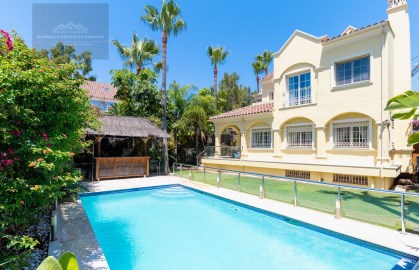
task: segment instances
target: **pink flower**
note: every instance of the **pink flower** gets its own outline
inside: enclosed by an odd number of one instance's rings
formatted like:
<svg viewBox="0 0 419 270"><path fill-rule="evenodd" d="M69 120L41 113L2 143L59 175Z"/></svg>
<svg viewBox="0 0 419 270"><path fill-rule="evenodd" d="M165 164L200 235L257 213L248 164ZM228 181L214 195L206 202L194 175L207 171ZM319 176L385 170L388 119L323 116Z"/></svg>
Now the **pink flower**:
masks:
<svg viewBox="0 0 419 270"><path fill-rule="evenodd" d="M48 142L47 146L50 147L53 145L49 143Z"/></svg>
<svg viewBox="0 0 419 270"><path fill-rule="evenodd" d="M15 153L13 148L9 147L8 150L9 154L14 154Z"/></svg>
<svg viewBox="0 0 419 270"><path fill-rule="evenodd" d="M19 161L20 159L20 157L19 156L15 156L14 159L15 161Z"/></svg>
<svg viewBox="0 0 419 270"><path fill-rule="evenodd" d="M12 135L19 137L23 132L19 130L13 130L11 131Z"/></svg>
<svg viewBox="0 0 419 270"><path fill-rule="evenodd" d="M2 153L1 156L3 158L4 158L8 155L6 153Z"/></svg>
<svg viewBox="0 0 419 270"><path fill-rule="evenodd" d="M48 136L43 132L41 132L41 136L44 138Z"/></svg>
<svg viewBox="0 0 419 270"><path fill-rule="evenodd" d="M2 30L0 30L0 32L3 36L6 41L5 41L7 48L7 50L11 51L12 49L13 51L13 43L10 36L6 31Z"/></svg>
<svg viewBox="0 0 419 270"><path fill-rule="evenodd" d="M10 166L13 162L13 160L9 159L7 160L2 160L2 164L5 166Z"/></svg>
<svg viewBox="0 0 419 270"><path fill-rule="evenodd" d="M2 165L0 163L0 171L4 170L3 169Z"/></svg>

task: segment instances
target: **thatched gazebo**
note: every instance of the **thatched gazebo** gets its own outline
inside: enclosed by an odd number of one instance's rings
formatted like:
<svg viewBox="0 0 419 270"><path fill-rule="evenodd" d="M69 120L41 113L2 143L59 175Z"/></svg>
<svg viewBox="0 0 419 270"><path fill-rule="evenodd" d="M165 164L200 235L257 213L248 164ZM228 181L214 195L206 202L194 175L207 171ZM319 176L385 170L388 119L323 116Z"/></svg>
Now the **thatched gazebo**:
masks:
<svg viewBox="0 0 419 270"><path fill-rule="evenodd" d="M149 176L150 158L148 155L148 142L150 139L165 138L170 138L170 135L154 125L146 119L139 117L119 116L103 115L98 118L101 124L100 130L94 130L88 129L85 134L93 136L94 140L93 152L95 180L107 178L133 177L140 176Z"/></svg>

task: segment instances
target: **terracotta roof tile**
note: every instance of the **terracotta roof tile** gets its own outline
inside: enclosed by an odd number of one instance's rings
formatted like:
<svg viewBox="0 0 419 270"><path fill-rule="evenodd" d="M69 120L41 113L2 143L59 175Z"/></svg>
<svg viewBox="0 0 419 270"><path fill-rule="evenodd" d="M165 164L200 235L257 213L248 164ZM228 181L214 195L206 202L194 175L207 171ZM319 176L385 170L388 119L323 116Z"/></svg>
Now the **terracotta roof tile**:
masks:
<svg viewBox="0 0 419 270"><path fill-rule="evenodd" d="M260 79L263 80L272 79L274 76L274 72L273 71L268 74L268 75L263 78Z"/></svg>
<svg viewBox="0 0 419 270"><path fill-rule="evenodd" d="M270 112L274 111L273 110L273 102L267 102L265 103L258 103L248 106L234 110L230 111L214 116L210 117L210 120L214 120L218 119L234 117L241 116L256 114Z"/></svg>
<svg viewBox="0 0 419 270"><path fill-rule="evenodd" d="M322 39L322 43L326 43L333 40L349 35L350 35L357 32L370 28L377 25L386 23L389 21L387 20L382 20L382 21L378 23L379 22L374 23L374 24L363 27L360 28L352 31L347 32L337 36L329 38L330 37L326 36Z"/></svg>
<svg viewBox="0 0 419 270"><path fill-rule="evenodd" d="M117 92L117 88L110 84L92 81L85 81L85 83L80 87L83 89L87 90L89 95L93 98L101 99L114 100L115 100L115 96Z"/></svg>

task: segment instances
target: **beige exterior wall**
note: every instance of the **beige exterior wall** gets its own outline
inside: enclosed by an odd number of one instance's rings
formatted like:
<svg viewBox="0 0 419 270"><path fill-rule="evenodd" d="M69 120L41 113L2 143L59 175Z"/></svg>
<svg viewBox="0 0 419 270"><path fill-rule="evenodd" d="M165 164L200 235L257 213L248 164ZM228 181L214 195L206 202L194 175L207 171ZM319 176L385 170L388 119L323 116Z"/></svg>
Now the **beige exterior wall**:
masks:
<svg viewBox="0 0 419 270"><path fill-rule="evenodd" d="M368 176L368 187L389 188L398 174L412 171L411 147L407 147L407 137L410 132L410 121L391 121L390 113L383 110L388 99L406 90L411 89L410 66L410 29L407 3L388 10L388 21L322 44L321 39L299 31L295 32L281 49L274 56L274 74L273 79L262 80L262 102L269 102L269 90L274 89L274 109L272 113L214 120L216 137L228 126L234 126L240 129L242 151L241 160L203 159L203 165L233 168L248 171L280 175L285 175L285 169L311 171L311 178L316 181L320 177L327 181L333 181L333 173L338 173ZM333 147L333 122L338 121L362 121L368 121L369 147L361 149L337 149ZM342 86L336 86L336 62L353 59L362 56L370 56L370 80ZM283 105L287 102L288 77L308 71L311 75L311 104L289 107ZM311 124L313 128L313 147L300 149L291 149L287 147L286 134L287 128L297 124ZM256 127L270 127L272 131L272 147L267 149L255 149L251 147L251 130ZM219 147L219 138L215 143Z"/></svg>

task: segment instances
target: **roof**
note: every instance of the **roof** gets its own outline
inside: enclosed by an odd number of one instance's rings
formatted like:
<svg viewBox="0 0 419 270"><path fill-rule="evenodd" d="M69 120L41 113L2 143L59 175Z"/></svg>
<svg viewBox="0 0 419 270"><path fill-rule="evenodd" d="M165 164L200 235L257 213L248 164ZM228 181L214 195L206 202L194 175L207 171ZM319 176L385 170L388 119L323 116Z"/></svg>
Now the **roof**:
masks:
<svg viewBox="0 0 419 270"><path fill-rule="evenodd" d="M273 71L271 72L263 78L260 80L265 80L272 79L274 75L274 72Z"/></svg>
<svg viewBox="0 0 419 270"><path fill-rule="evenodd" d="M89 129L86 130L86 133L92 135L104 135L122 137L137 137L146 138L151 137L166 138L170 138L170 135L168 133L157 127L147 120L141 117L121 116L105 115L101 115L99 118L101 125L100 129L97 131Z"/></svg>
<svg viewBox="0 0 419 270"><path fill-rule="evenodd" d="M330 37L326 36L322 39L322 43L326 43L343 37L356 33L361 31L366 30L378 25L382 25L388 22L388 20L382 20L381 22L377 22L371 25L370 25L357 29L352 26L348 26L343 33L337 36L329 38Z"/></svg>
<svg viewBox="0 0 419 270"><path fill-rule="evenodd" d="M89 95L93 98L101 99L114 100L118 89L112 85L110 84L100 82L90 81L85 81L80 87L83 89L87 90Z"/></svg>
<svg viewBox="0 0 419 270"><path fill-rule="evenodd" d="M234 110L230 111L214 116L210 117L210 120L214 120L218 119L234 117L241 116L257 114L262 113L272 112L273 110L273 102L267 102L265 103L258 103L248 106Z"/></svg>

